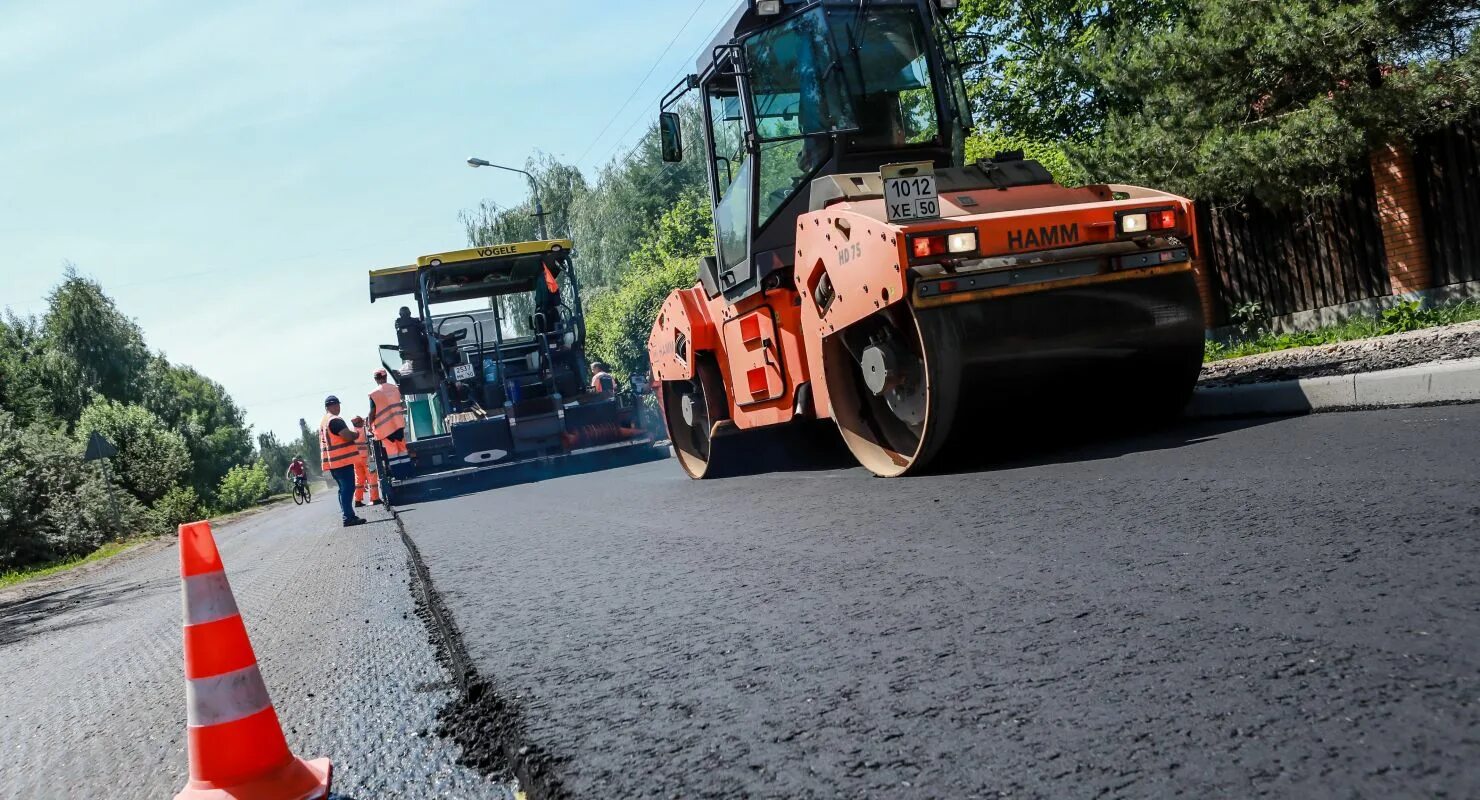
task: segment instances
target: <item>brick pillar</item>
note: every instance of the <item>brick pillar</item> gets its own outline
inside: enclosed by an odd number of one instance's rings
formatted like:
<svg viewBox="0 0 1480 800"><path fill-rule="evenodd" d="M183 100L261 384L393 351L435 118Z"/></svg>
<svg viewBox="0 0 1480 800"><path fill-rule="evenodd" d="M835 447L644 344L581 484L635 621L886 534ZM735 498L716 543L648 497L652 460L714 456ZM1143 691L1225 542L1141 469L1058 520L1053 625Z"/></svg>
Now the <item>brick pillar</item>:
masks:
<svg viewBox="0 0 1480 800"><path fill-rule="evenodd" d="M1406 294L1433 287L1433 279L1423 227L1420 204L1414 179L1414 168L1411 150L1404 143L1393 143L1373 151L1370 159L1374 179L1377 207L1386 257L1386 264L1394 296Z"/></svg>

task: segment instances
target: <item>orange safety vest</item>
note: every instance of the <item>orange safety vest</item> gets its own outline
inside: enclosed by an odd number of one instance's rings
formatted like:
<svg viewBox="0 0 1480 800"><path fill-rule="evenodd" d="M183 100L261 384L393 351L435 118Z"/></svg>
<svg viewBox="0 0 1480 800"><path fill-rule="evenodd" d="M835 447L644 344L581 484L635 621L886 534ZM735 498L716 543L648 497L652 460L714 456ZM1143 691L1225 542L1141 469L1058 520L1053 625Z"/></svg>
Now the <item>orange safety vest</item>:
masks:
<svg viewBox="0 0 1480 800"><path fill-rule="evenodd" d="M616 385L614 377L608 372L601 372L593 375L591 386L592 390L598 393L607 394L614 394L616 390Z"/></svg>
<svg viewBox="0 0 1480 800"><path fill-rule="evenodd" d="M370 423L371 429L377 439L385 440L394 433L405 429L405 408L400 390L397 386L388 382L379 386L368 396L374 408L374 415Z"/></svg>
<svg viewBox="0 0 1480 800"><path fill-rule="evenodd" d="M347 438L330 432L329 427L332 420L339 418L334 415L326 413L322 419L319 430L319 442L321 453L321 469L325 471L353 465L357 457L356 443Z"/></svg>
<svg viewBox="0 0 1480 800"><path fill-rule="evenodd" d="M366 469L370 472L376 472L376 464L371 452L370 445L371 437L366 431L362 429L360 438L356 442L358 453L357 458L364 462Z"/></svg>

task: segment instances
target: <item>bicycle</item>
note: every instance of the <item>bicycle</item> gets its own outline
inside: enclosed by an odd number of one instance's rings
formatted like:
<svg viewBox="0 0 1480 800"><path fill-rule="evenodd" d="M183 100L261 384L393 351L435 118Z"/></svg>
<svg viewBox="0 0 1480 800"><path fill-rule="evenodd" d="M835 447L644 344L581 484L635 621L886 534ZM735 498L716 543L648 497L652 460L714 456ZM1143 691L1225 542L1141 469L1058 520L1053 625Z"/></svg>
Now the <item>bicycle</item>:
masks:
<svg viewBox="0 0 1480 800"><path fill-rule="evenodd" d="M293 494L293 498L296 505L301 505L311 502L311 491L308 483L306 479L299 479L294 481Z"/></svg>

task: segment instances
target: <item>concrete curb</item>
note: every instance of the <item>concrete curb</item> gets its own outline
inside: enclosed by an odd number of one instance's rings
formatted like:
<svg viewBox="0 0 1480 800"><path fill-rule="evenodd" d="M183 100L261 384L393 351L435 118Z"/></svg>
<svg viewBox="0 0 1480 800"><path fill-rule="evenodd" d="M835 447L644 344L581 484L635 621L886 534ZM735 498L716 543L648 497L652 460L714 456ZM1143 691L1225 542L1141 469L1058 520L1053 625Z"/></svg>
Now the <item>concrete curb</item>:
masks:
<svg viewBox="0 0 1480 800"><path fill-rule="evenodd" d="M1262 415L1279 415L1393 406L1404 406L1464 402L1480 402L1480 358L1470 358L1374 372L1197 389L1185 413L1192 418Z"/></svg>

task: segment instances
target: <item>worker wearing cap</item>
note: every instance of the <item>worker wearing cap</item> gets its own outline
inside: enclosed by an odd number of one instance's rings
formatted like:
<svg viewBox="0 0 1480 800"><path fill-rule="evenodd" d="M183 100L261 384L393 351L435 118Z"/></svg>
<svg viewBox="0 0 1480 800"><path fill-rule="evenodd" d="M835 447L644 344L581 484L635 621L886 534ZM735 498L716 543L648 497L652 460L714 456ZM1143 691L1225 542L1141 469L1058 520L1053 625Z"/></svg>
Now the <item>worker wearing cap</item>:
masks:
<svg viewBox="0 0 1480 800"><path fill-rule="evenodd" d="M616 394L616 380L609 372L609 368L604 362L593 362L591 366L593 373L591 384L592 391L607 396Z"/></svg>
<svg viewBox="0 0 1480 800"><path fill-rule="evenodd" d="M388 375L385 369L378 369L372 374L377 386L369 395L369 405L370 429L385 451L387 460L393 463L403 460L408 452L405 440L406 412L401 392L396 385L388 382Z"/></svg>
<svg viewBox="0 0 1480 800"><path fill-rule="evenodd" d="M371 437L363 424L363 420L356 424L356 431L359 435L356 444L357 451L354 466L356 486L354 496L354 508L365 507L364 498L368 487L371 505L379 503L380 493L377 470L371 449Z"/></svg>
<svg viewBox="0 0 1480 800"><path fill-rule="evenodd" d="M367 521L354 513L353 498L356 483L355 462L358 452L356 441L360 438L359 432L339 416L341 408L339 399L331 394L325 400L325 412L319 427L319 442L321 454L321 469L326 474L332 475L338 486L338 498L345 527L363 524ZM363 425L363 419L358 417L353 420L357 425Z"/></svg>

